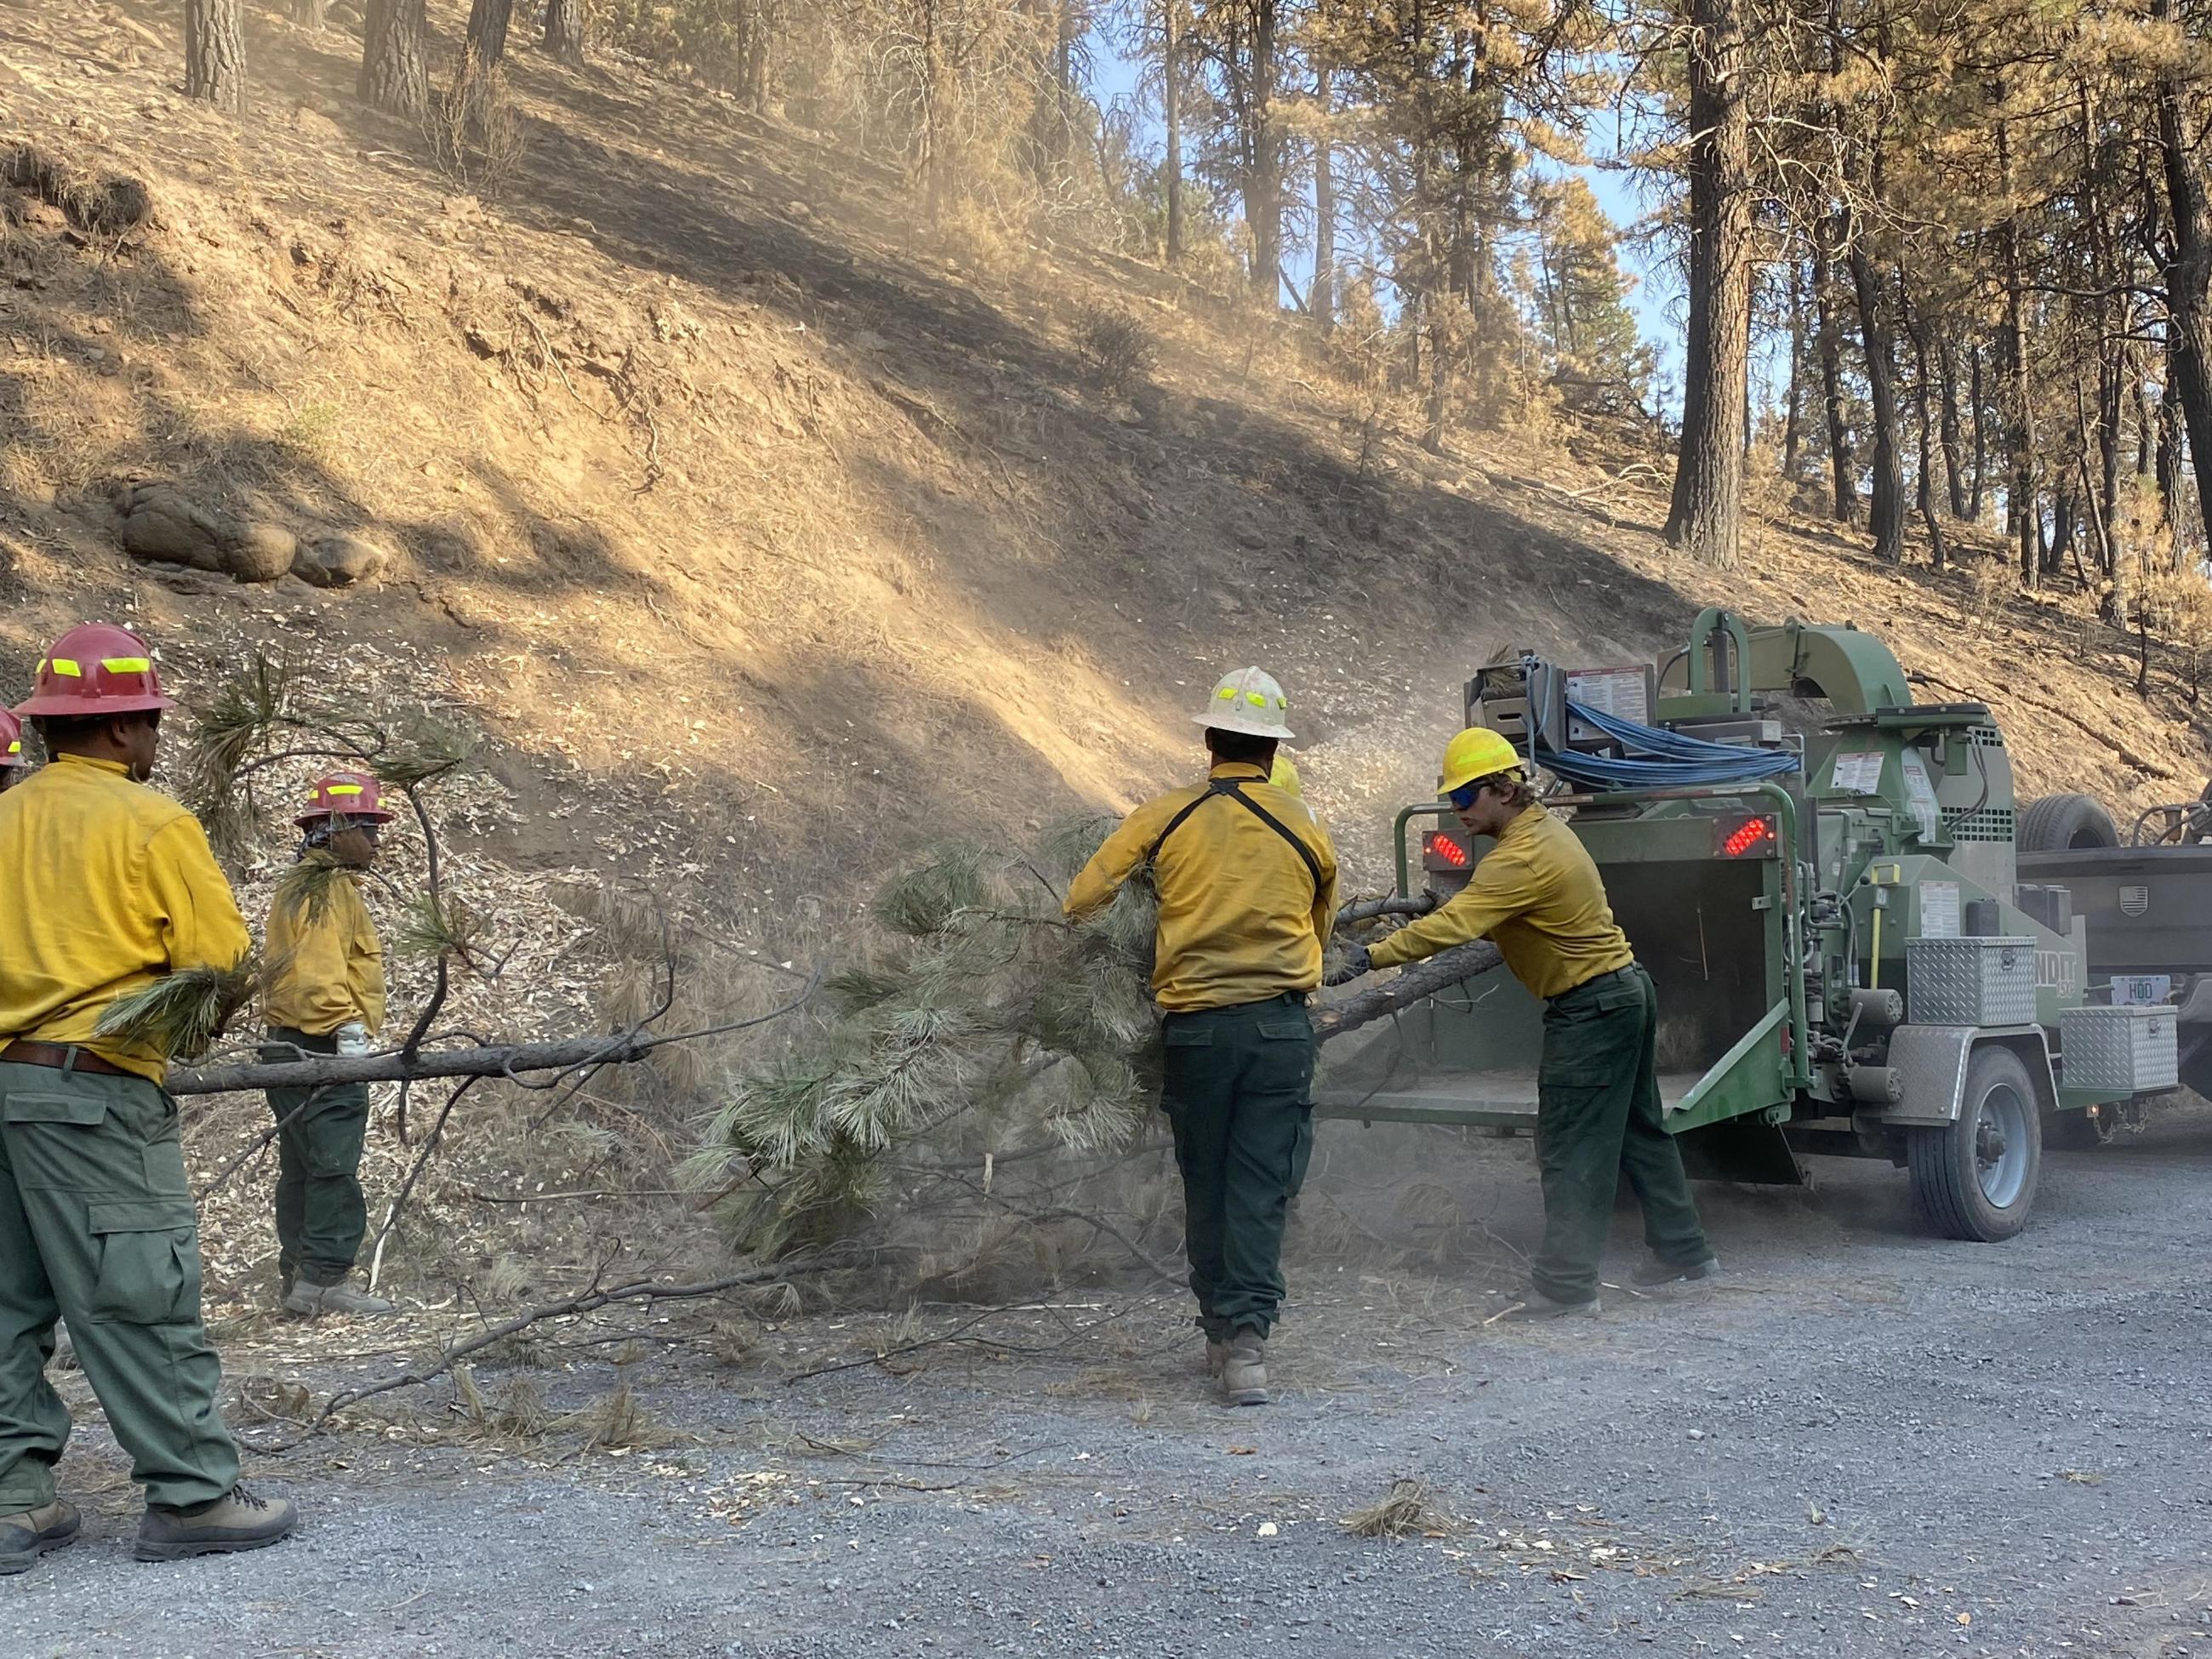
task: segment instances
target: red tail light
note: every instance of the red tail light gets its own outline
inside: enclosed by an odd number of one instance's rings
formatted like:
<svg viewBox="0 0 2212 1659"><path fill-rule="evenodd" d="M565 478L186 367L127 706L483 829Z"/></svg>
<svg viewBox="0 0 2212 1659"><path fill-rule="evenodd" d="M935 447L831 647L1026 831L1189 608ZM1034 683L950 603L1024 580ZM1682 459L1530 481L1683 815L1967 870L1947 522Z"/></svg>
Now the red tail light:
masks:
<svg viewBox="0 0 2212 1659"><path fill-rule="evenodd" d="M1731 860L1774 857L1778 852L1778 821L1772 816L1757 815L1747 817L1722 819L1715 824L1715 857Z"/></svg>
<svg viewBox="0 0 2212 1659"><path fill-rule="evenodd" d="M1471 862L1471 855L1468 848L1447 831L1431 831L1425 834L1422 843L1425 858L1439 861L1443 866L1455 869L1466 869Z"/></svg>

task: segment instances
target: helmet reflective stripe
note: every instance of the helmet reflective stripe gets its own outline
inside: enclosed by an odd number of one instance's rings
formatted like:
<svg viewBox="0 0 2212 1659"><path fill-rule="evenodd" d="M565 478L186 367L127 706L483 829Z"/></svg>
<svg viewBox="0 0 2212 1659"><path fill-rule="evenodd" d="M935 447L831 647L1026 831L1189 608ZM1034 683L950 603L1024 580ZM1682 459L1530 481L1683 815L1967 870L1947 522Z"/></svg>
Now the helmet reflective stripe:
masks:
<svg viewBox="0 0 2212 1659"><path fill-rule="evenodd" d="M71 659L58 658L49 659L46 665L54 673L70 678L82 678L82 669L78 663Z"/></svg>
<svg viewBox="0 0 2212 1659"><path fill-rule="evenodd" d="M143 657L130 658L112 658L102 659L101 667L106 672L112 673L145 673L151 671L151 659Z"/></svg>
<svg viewBox="0 0 2212 1659"><path fill-rule="evenodd" d="M1217 684L1206 711L1192 717L1200 726L1284 741L1293 736L1284 724L1288 702L1279 683L1260 668L1241 669L1224 677Z"/></svg>

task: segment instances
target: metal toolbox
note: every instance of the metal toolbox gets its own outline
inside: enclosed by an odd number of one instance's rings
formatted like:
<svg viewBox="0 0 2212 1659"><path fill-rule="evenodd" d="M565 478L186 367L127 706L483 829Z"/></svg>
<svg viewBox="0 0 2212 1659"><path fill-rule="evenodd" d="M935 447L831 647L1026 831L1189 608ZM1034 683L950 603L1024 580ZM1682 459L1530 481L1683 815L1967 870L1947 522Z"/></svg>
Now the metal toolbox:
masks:
<svg viewBox="0 0 2212 1659"><path fill-rule="evenodd" d="M2037 1020L2035 940L2024 937L1916 938L1906 942L1906 966L1909 1018L1912 1024L1963 1026L2030 1025Z"/></svg>
<svg viewBox="0 0 2212 1659"><path fill-rule="evenodd" d="M2171 1006L2090 1006L2061 1012L2059 1027L2065 1086L2136 1095L2178 1087L2178 1012Z"/></svg>

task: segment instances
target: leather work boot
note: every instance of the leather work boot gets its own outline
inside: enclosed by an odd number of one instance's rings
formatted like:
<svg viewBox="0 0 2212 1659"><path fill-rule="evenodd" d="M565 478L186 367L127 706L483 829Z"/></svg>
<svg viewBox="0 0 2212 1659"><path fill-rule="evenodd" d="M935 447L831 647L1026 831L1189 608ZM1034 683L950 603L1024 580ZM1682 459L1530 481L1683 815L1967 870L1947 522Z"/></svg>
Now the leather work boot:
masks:
<svg viewBox="0 0 2212 1659"><path fill-rule="evenodd" d="M0 1577L27 1571L45 1553L66 1547L76 1540L82 1518L74 1506L58 1500L37 1509L0 1516Z"/></svg>
<svg viewBox="0 0 2212 1659"><path fill-rule="evenodd" d="M328 1315L375 1316L388 1316L395 1310L392 1302L355 1288L344 1282L331 1285L320 1285L302 1277L293 1284L283 1304L285 1313L308 1320Z"/></svg>
<svg viewBox="0 0 2212 1659"><path fill-rule="evenodd" d="M1680 1281L1698 1281L1717 1276L1720 1266L1716 1256L1709 1255L1700 1260L1685 1264L1668 1263L1656 1257L1649 1258L1632 1273L1632 1282L1638 1286L1650 1287Z"/></svg>
<svg viewBox="0 0 2212 1659"><path fill-rule="evenodd" d="M1557 1301L1532 1288L1522 1292L1521 1302L1500 1316L1505 1322L1525 1323L1564 1317L1595 1316L1601 1310L1600 1301L1595 1295L1585 1301L1574 1303Z"/></svg>
<svg viewBox="0 0 2212 1659"><path fill-rule="evenodd" d="M240 1485L222 1498L189 1510L148 1506L135 1540L133 1556L140 1561L178 1560L206 1554L248 1551L272 1545L288 1534L296 1524L297 1512L288 1500L257 1498Z"/></svg>
<svg viewBox="0 0 2212 1659"><path fill-rule="evenodd" d="M1225 1402L1235 1407L1254 1407L1269 1404L1265 1361L1266 1340L1258 1330L1249 1328L1237 1331L1226 1346L1220 1380Z"/></svg>

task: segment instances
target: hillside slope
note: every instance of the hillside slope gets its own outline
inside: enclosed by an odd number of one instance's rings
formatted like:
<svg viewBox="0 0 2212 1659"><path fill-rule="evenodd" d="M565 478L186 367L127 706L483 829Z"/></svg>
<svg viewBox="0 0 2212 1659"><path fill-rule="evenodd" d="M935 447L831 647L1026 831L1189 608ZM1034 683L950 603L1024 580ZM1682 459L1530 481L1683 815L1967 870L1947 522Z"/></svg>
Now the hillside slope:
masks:
<svg viewBox="0 0 2212 1659"><path fill-rule="evenodd" d="M480 203L429 167L420 137L352 100L353 35L302 33L264 5L247 8L253 109L237 125L180 99L170 8L105 5L0 9L6 131L67 166L142 180L151 216L118 236L84 228L33 186L9 191L0 289L0 678L21 683L40 640L81 614L127 617L154 637L186 691L257 649L379 700L428 699L485 730L495 781L453 827L476 855L520 869L619 868L692 895L753 938L778 937L801 896L836 906L902 844L929 833L1017 829L1085 804L1118 809L1191 767L1190 706L1217 671L1258 660L1290 685L1310 788L1364 872L1381 874L1389 803L1424 793L1468 667L1507 641L1606 661L1651 655L1706 603L1874 627L1945 696L1987 697L2004 720L2027 790L2086 787L2124 805L2196 794L2208 766L2196 711L2167 672L2140 700L2127 654L2063 604L2031 605L1973 575L1879 568L1818 526L1765 524L1741 572L1691 567L1657 541L1665 465L1575 459L1547 431L1464 436L1455 456L1425 455L1282 327L1120 258L915 231L900 180L825 137L750 121L708 93L608 64L572 73L523 52L513 65L531 146L496 201ZM380 581L340 592L137 564L116 544L117 492L146 479L307 539L343 532L389 549ZM1094 391L1076 333L1087 316L1127 308L1158 343L1159 366L1124 398ZM441 40L459 33L451 6L432 9Z"/></svg>

